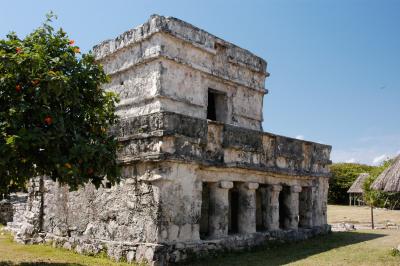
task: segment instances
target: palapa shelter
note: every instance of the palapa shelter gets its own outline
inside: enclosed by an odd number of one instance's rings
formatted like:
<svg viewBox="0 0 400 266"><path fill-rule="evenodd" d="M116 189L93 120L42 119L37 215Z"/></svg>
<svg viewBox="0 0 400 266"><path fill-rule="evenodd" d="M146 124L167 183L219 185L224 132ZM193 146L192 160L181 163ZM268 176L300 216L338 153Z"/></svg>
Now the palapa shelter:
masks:
<svg viewBox="0 0 400 266"><path fill-rule="evenodd" d="M371 187L374 189L378 190L382 190L386 192L400 192L400 155L394 159L394 160L393 164L382 172L373 183Z"/></svg>
<svg viewBox="0 0 400 266"><path fill-rule="evenodd" d="M356 205L358 201L358 205L363 205L362 195L364 192L363 186L369 175L368 173L361 173L354 182L347 192L349 195L349 205L351 206L353 201L353 205Z"/></svg>

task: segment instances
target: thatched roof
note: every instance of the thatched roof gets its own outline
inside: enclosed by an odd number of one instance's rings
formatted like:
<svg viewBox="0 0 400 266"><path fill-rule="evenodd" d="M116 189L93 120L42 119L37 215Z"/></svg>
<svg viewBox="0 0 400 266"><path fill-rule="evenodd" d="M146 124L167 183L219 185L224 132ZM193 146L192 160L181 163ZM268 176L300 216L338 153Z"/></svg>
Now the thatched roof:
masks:
<svg viewBox="0 0 400 266"><path fill-rule="evenodd" d="M369 176L369 174L367 173L361 173L357 178L347 192L348 193L358 193L362 194L364 192L363 187L364 184L366 180Z"/></svg>
<svg viewBox="0 0 400 266"><path fill-rule="evenodd" d="M392 165L383 171L377 178L374 182L371 187L374 189L378 190L382 190L386 192L400 192L400 156L398 156L394 161Z"/></svg>

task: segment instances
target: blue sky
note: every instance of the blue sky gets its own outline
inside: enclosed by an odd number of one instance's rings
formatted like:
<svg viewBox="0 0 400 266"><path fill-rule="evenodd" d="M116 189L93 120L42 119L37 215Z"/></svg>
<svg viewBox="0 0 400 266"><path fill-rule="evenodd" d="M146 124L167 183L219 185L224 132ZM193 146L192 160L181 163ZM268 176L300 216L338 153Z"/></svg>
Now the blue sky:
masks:
<svg viewBox="0 0 400 266"><path fill-rule="evenodd" d="M106 1L73 0L65 1L2 1L0 11L0 38L13 29L22 37L43 22L46 12L52 10L60 17L55 25L61 25L85 52L102 40L111 38L146 21L150 15L155 13L182 19L253 52L267 61L270 74L265 86L271 92L264 98L264 130L275 133L333 145L332 158L334 162L343 161L376 164L386 157L400 153L400 1L393 0L377 1L358 0L270 1L215 1L171 1L160 0L124 1L120 0Z"/></svg>

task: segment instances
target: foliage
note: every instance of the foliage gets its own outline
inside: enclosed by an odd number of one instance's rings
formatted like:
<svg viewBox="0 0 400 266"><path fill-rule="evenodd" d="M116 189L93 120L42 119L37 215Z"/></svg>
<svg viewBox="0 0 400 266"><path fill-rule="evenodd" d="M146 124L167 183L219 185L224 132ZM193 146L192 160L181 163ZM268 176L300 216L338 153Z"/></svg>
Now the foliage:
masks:
<svg viewBox="0 0 400 266"><path fill-rule="evenodd" d="M90 181L98 187L105 176L112 183L118 180L118 169L116 158L117 140L108 133L108 129L118 121L115 112L116 95L101 90L101 85L109 81L100 64L96 63L92 54L80 54L80 50L62 29L55 31L51 25L53 16L51 13L44 24L21 40L15 33L9 33L5 39L0 40L0 187L0 193L6 193L10 188L23 186L28 178L41 175L47 175L75 189L80 185Z"/></svg>
<svg viewBox="0 0 400 266"><path fill-rule="evenodd" d="M390 255L394 257L400 257L400 250L396 248L392 248L390 251Z"/></svg>
<svg viewBox="0 0 400 266"><path fill-rule="evenodd" d="M334 204L348 204L348 195L347 191L361 173L367 173L376 178L378 175L392 163L392 160L387 160L379 166L373 166L361 164L353 163L339 163L331 165L330 169L332 174L330 181L328 199L329 203Z"/></svg>
<svg viewBox="0 0 400 266"><path fill-rule="evenodd" d="M365 203L370 206L376 207L381 205L385 203L383 202L382 201L384 192L375 190L371 188L372 183L373 183L376 178L376 176L370 175L366 180L364 184L363 185L363 192L364 190L363 198Z"/></svg>
<svg viewBox="0 0 400 266"><path fill-rule="evenodd" d="M390 193L371 189L372 184L383 170L390 166L393 161L389 160L384 162L381 166L377 168L379 170L376 170L370 174L363 186L364 193L363 197L365 202L369 205L375 207L386 207L390 209L394 209L400 205L400 193Z"/></svg>
<svg viewBox="0 0 400 266"><path fill-rule="evenodd" d="M340 163L336 164L332 164L330 168L332 175L329 186L329 190L328 199L329 203L334 204L348 204L348 196L347 191L356 179L361 173L369 173L373 171L375 167L367 165L352 163Z"/></svg>

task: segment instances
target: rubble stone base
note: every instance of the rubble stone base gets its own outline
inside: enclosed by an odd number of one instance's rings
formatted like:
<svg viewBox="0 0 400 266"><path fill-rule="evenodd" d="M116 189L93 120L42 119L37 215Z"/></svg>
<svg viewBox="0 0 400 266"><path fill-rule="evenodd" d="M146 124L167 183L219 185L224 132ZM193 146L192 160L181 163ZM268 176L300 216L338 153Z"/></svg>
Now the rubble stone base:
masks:
<svg viewBox="0 0 400 266"><path fill-rule="evenodd" d="M243 235L230 235L227 237L214 240L206 240L182 242L170 243L163 244L123 242L100 240L86 238L64 237L48 234L39 238L31 239L30 243L47 243L57 247L73 250L78 253L86 255L104 253L109 257L117 261L123 260L129 262L147 262L151 265L165 265L203 257L212 256L223 252L249 250L255 247L260 246L267 245L273 241L283 241L288 242L305 240L316 236L331 233L331 225L325 225L308 229L300 228L297 230L276 230Z"/></svg>

